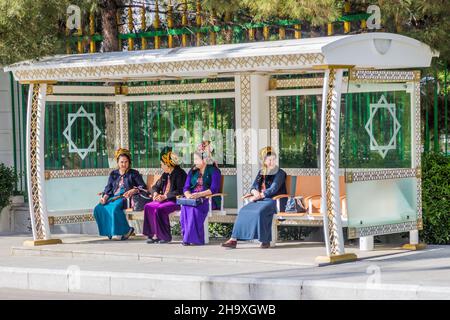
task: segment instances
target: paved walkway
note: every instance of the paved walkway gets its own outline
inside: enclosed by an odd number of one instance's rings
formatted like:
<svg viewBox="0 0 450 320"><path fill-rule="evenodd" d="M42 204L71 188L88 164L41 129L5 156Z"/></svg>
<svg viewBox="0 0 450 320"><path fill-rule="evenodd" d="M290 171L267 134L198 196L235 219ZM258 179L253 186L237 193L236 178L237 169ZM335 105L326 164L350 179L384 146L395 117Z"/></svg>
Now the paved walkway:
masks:
<svg viewBox="0 0 450 320"><path fill-rule="evenodd" d="M61 245L34 247L22 247L22 242L28 237L20 236L0 236L0 287L106 295L164 299L383 299L450 299L450 246L430 246L422 251L409 252L396 247L378 247L372 252L360 252L357 247L348 247L345 251L356 253L360 259L356 262L323 267L314 266L314 257L325 254L323 244L298 242L282 243L271 249L260 249L257 243L242 243L234 250L221 248L217 242L206 246L184 247L178 242L165 245L150 245L140 238L122 242L118 241L100 240L96 237L65 235Z"/></svg>

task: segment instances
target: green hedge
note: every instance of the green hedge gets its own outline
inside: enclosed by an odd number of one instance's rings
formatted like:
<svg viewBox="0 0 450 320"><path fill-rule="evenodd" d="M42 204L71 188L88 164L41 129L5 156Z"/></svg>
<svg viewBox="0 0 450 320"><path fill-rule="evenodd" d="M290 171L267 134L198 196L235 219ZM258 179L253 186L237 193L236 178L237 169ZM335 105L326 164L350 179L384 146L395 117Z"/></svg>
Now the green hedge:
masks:
<svg viewBox="0 0 450 320"><path fill-rule="evenodd" d="M8 167L1 163L0 164L0 210L9 205L11 200L11 196L13 195L14 187L17 181L17 175L13 168Z"/></svg>
<svg viewBox="0 0 450 320"><path fill-rule="evenodd" d="M424 228L421 233L421 237L427 244L450 244L450 158L438 153L429 153L422 156L422 190L423 222Z"/></svg>

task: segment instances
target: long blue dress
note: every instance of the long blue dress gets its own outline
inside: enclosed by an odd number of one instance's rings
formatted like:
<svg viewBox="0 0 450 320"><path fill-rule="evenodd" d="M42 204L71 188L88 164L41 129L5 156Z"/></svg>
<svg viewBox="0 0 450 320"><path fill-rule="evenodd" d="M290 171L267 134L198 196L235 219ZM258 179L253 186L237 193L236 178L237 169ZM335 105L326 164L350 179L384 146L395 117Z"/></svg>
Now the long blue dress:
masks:
<svg viewBox="0 0 450 320"><path fill-rule="evenodd" d="M269 243L272 239L271 229L273 216L277 211L276 206L276 201L272 200L271 198L277 195L286 194L286 186L285 182L286 178L286 174L282 169L278 169L276 174L263 176L260 170L251 188L260 192L264 189L264 198L255 202L251 202L239 210L237 218L234 225L231 237L240 240L248 240L257 239L263 243ZM282 199L280 203L281 210L284 210L286 203L286 199Z"/></svg>
<svg viewBox="0 0 450 320"><path fill-rule="evenodd" d="M202 204L196 207L186 206L182 206L180 218L181 229L184 243L204 245L204 222L209 210L208 200L204 198ZM220 192L221 175L220 170L216 167L208 164L202 177L198 170L189 171L183 191L184 192L189 191L193 193L204 191L210 189L213 194ZM212 206L214 210L220 206L220 199L214 198Z"/></svg>
<svg viewBox="0 0 450 320"><path fill-rule="evenodd" d="M119 198L104 205L98 204L94 209L94 215L98 228L100 236L106 236L111 237L116 235L120 236L128 233L130 229L129 224L123 211L124 207L124 198ZM111 173L106 187L104 193L108 195L110 200L111 199L123 194L134 186L145 188L147 187L138 171L131 169L121 177L117 170L115 170Z"/></svg>

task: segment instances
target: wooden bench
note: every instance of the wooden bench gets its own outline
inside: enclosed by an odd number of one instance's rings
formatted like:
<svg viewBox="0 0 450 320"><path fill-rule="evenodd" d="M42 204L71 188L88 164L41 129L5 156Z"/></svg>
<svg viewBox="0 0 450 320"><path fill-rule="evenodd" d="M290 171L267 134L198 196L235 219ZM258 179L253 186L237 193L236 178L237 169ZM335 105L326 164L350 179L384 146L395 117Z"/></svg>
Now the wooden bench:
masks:
<svg viewBox="0 0 450 320"><path fill-rule="evenodd" d="M277 203L278 211L273 220L272 229L273 240L271 245L275 245L277 238L277 231L278 226L298 226L323 227L323 218L320 212L321 196L320 176L296 176L295 188L293 194L280 195L273 198ZM204 224L205 232L205 243L209 243L208 223L234 223L236 219L238 210L234 208L224 208L224 193L221 192L207 197L209 202L209 212ZM79 214L49 216L49 225L78 223L83 222L94 221L93 214L87 212L91 210L80 210ZM280 212L280 199L303 196L308 211L304 213L298 213ZM347 210L345 190L345 180L343 176L339 176L340 187L341 215L343 226L347 226ZM127 209L126 214L129 221L142 221L144 218L144 212ZM222 201L220 210L212 210L212 198L216 196L220 196ZM147 175L147 186L152 186L159 179L160 175ZM176 211L169 215L170 221L175 222L179 221L180 215L180 211ZM291 193L293 180L293 176L287 176L286 181L287 190ZM224 176L222 176L221 185L221 191L223 190ZM141 230L136 230L137 233L141 233Z"/></svg>
<svg viewBox="0 0 450 320"><path fill-rule="evenodd" d="M321 183L320 176L296 176L294 195L281 195L275 198L277 205L278 212L274 217L273 227L276 232L277 225L292 225L318 227L323 226L323 217L320 211L322 198L321 193ZM290 197L303 197L304 203L306 207L306 212L302 213L298 213L280 212L280 199ZM343 228L347 225L347 208L345 188L345 177L340 175L339 180L340 199L341 209L341 216ZM293 177L288 175L286 182L287 190L291 191L292 187ZM276 242L276 235L273 241ZM272 233L277 235L277 232Z"/></svg>
<svg viewBox="0 0 450 320"><path fill-rule="evenodd" d="M272 199L277 202L277 214L274 215L272 226L272 239L271 246L276 246L278 231L278 226L282 225L293 226L323 227L323 217L320 212L321 200L321 185L320 176L296 176L296 180L293 194L291 194L293 180L293 176L287 176L286 181L286 187L289 193L273 197ZM298 198L303 197L307 212L302 213L280 212L280 200L284 198ZM341 209L341 215L343 226L347 226L347 211L345 191L345 180L344 176L339 176ZM242 197L245 204L245 200L252 195L247 194Z"/></svg>
<svg viewBox="0 0 450 320"><path fill-rule="evenodd" d="M224 198L226 194L222 192L224 183L224 177L222 174L221 179L221 183L220 192L215 194L210 195L206 197L208 201L209 205L209 211L204 223L205 237L205 244L209 243L209 238L208 223L234 223L237 213L237 209L224 209ZM131 208L125 210L127 215L128 220L133 221L139 221L144 220L144 211L135 211ZM160 175L147 175L147 187L153 186L160 177ZM219 210L212 210L212 201L214 197L221 197L221 206ZM174 221L178 222L180 218L181 211L179 210L170 214L169 217L170 221ZM140 230L137 230L138 233L141 233Z"/></svg>

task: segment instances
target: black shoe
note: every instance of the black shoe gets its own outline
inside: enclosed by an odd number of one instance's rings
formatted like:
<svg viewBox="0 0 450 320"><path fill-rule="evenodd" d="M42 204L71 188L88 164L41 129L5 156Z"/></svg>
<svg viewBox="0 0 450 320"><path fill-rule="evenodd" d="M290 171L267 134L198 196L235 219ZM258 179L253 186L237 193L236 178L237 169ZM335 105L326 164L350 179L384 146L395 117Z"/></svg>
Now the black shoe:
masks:
<svg viewBox="0 0 450 320"><path fill-rule="evenodd" d="M170 242L171 241L165 240L159 240L158 244L159 243L162 244L166 244Z"/></svg>
<svg viewBox="0 0 450 320"><path fill-rule="evenodd" d="M185 246L190 246L191 244L187 242L182 242L182 245Z"/></svg>
<svg viewBox="0 0 450 320"><path fill-rule="evenodd" d="M237 244L237 241L235 240L229 240L221 244L222 247L231 248L233 249L236 248Z"/></svg>
<svg viewBox="0 0 450 320"><path fill-rule="evenodd" d="M265 249L270 248L270 243L261 243L260 248L261 248Z"/></svg>
<svg viewBox="0 0 450 320"><path fill-rule="evenodd" d="M108 236L108 239L111 240L112 240L112 236Z"/></svg>
<svg viewBox="0 0 450 320"><path fill-rule="evenodd" d="M151 238L152 239L148 239L146 242L149 244L152 244L160 242L159 241L159 239L155 239Z"/></svg>
<svg viewBox="0 0 450 320"><path fill-rule="evenodd" d="M128 239L134 232L134 228L132 226L129 231L126 235L122 235L121 240L123 241Z"/></svg>

